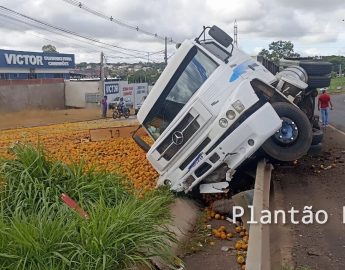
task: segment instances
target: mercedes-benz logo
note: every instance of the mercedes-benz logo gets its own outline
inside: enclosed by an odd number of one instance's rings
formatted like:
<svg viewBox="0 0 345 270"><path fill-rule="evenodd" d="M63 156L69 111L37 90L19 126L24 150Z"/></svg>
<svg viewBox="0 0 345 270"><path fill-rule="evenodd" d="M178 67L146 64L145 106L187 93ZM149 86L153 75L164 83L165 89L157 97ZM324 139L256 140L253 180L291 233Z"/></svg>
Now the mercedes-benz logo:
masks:
<svg viewBox="0 0 345 270"><path fill-rule="evenodd" d="M172 136L172 140L175 145L180 145L182 144L184 139L183 137L183 133L179 131L175 131L177 132L174 132Z"/></svg>

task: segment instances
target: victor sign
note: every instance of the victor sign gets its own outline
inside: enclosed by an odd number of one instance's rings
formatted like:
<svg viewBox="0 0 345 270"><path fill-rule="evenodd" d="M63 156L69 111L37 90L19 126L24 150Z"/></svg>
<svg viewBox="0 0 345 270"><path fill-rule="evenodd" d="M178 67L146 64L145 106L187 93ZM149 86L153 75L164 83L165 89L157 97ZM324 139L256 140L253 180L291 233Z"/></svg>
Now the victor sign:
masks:
<svg viewBox="0 0 345 270"><path fill-rule="evenodd" d="M35 68L75 68L75 63L74 54L47 53L30 52L18 51L4 50L0 50L0 67L12 67Z"/></svg>

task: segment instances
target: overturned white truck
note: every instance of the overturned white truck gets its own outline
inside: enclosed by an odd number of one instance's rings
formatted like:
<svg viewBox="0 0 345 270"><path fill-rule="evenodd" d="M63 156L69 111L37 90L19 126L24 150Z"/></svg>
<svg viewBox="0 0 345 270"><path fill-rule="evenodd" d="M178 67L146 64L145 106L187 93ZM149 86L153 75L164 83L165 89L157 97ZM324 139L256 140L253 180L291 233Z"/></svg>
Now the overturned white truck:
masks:
<svg viewBox="0 0 345 270"><path fill-rule="evenodd" d="M306 154L312 143L312 124L306 115L297 105L307 87L307 75L301 67L297 66L290 67L275 75L234 45L232 38L216 26L205 28L197 39L184 41L180 46L151 91L142 106L137 117L142 126L154 141L152 146L147 145L138 135L132 137L147 153L147 158L160 175L157 185L168 185L172 190L188 192L198 186L203 193L224 192L237 167L250 157L260 148L269 156L279 161L291 161L299 158Z"/></svg>

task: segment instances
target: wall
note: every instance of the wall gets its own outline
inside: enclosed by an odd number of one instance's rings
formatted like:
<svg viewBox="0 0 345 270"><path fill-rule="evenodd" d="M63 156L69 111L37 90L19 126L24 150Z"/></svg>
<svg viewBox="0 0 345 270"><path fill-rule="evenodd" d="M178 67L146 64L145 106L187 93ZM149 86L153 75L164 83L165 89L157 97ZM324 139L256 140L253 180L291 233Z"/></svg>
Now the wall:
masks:
<svg viewBox="0 0 345 270"><path fill-rule="evenodd" d="M99 90L98 91L100 83L101 82L95 81L65 81L65 104L67 107L71 107L82 108L95 106L98 104L92 103L86 103L86 97L85 99L86 94L97 94Z"/></svg>
<svg viewBox="0 0 345 270"><path fill-rule="evenodd" d="M63 109L65 106L64 81L63 79L35 79L33 80L0 80L0 112L10 112L28 109Z"/></svg>

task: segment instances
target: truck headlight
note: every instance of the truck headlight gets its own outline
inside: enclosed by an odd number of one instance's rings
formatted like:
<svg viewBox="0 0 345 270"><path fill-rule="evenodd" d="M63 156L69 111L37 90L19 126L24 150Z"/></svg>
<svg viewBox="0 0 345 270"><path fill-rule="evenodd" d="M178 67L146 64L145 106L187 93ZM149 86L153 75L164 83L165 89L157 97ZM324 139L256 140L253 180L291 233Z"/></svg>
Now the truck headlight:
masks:
<svg viewBox="0 0 345 270"><path fill-rule="evenodd" d="M241 101L239 100L235 101L232 105L232 106L238 113L242 113L240 112L244 111L245 107Z"/></svg>
<svg viewBox="0 0 345 270"><path fill-rule="evenodd" d="M221 118L219 121L219 123L220 127L225 128L228 126L228 120L224 118Z"/></svg>
<svg viewBox="0 0 345 270"><path fill-rule="evenodd" d="M163 182L165 186L171 186L171 184L172 184L170 180L166 179L165 178L164 182Z"/></svg>
<svg viewBox="0 0 345 270"><path fill-rule="evenodd" d="M226 117L230 120L232 120L236 117L236 113L232 110L228 110L226 113Z"/></svg>

